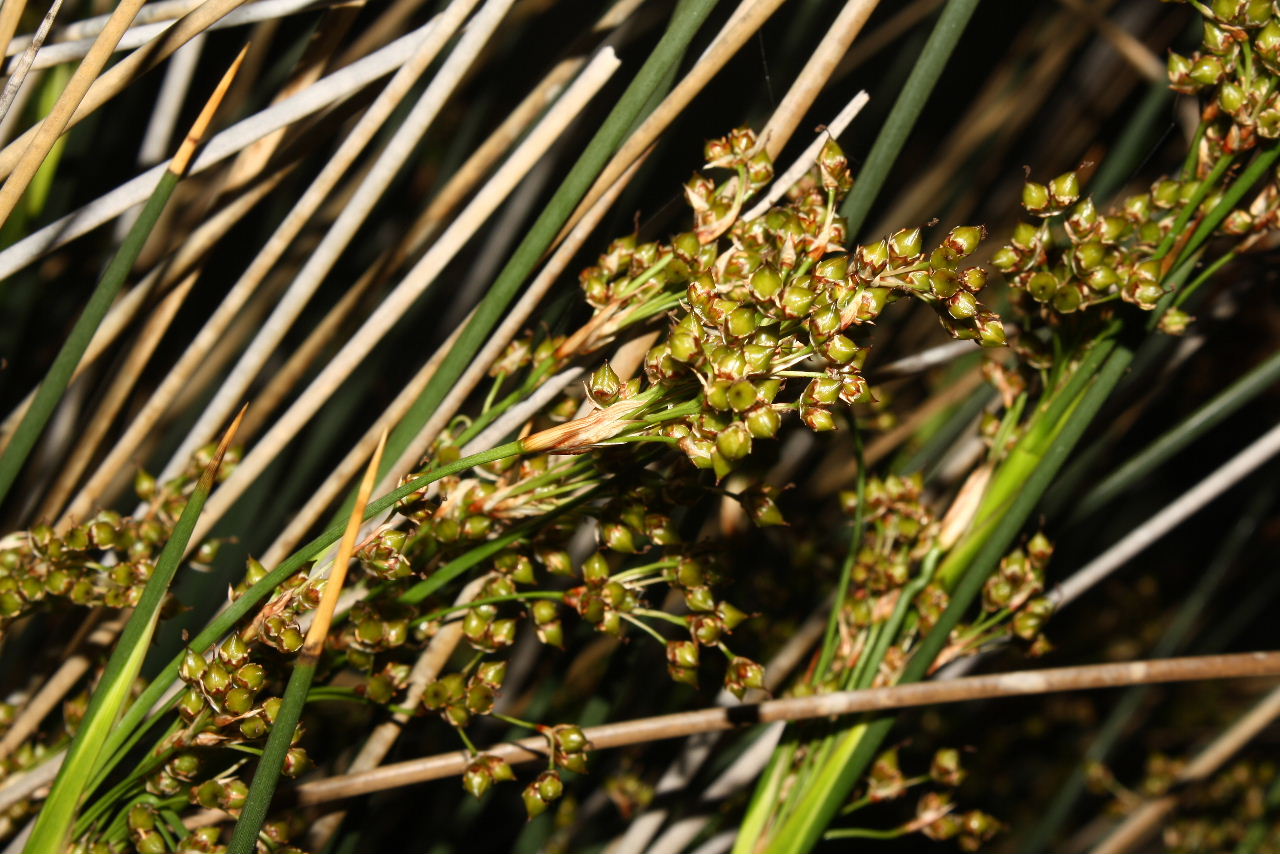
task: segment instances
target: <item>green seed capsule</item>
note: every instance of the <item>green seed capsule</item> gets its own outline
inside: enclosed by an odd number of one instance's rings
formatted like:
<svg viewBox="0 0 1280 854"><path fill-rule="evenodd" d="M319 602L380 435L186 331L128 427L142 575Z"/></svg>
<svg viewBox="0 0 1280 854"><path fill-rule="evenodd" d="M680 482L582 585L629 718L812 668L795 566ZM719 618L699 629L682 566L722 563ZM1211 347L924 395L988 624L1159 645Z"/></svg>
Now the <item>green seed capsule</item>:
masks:
<svg viewBox="0 0 1280 854"><path fill-rule="evenodd" d="M755 332L759 324L760 317L754 308L744 306L734 310L728 316L725 328L729 335L735 338L746 338Z"/></svg>
<svg viewBox="0 0 1280 854"><path fill-rule="evenodd" d="M1048 187L1039 183L1029 181L1024 184L1022 196L1022 205L1028 212L1035 213L1044 212L1050 205L1050 196Z"/></svg>
<svg viewBox="0 0 1280 854"><path fill-rule="evenodd" d="M682 363L691 361L699 352L698 339L692 334L683 331L673 332L668 341L669 356L677 361Z"/></svg>
<svg viewBox="0 0 1280 854"><path fill-rule="evenodd" d="M919 255L922 249L922 233L920 228L914 229L901 229L893 234L888 239L888 247L890 251L891 261L896 263Z"/></svg>
<svg viewBox="0 0 1280 854"><path fill-rule="evenodd" d="M603 584L608 579L610 572L608 562L601 552L595 552L585 560L582 566L582 573L584 581L589 585L596 586Z"/></svg>
<svg viewBox="0 0 1280 854"><path fill-rule="evenodd" d="M228 713L239 716L247 713L253 708L254 692L242 687L235 687L228 690L223 700L223 705Z"/></svg>
<svg viewBox="0 0 1280 854"><path fill-rule="evenodd" d="M670 641L667 645L667 656L668 662L677 667L690 669L697 668L699 661L699 646L691 641Z"/></svg>
<svg viewBox="0 0 1280 854"><path fill-rule="evenodd" d="M1080 307L1083 299L1082 295L1074 283L1068 282L1063 285L1054 296L1052 303L1055 310L1061 313L1072 313Z"/></svg>
<svg viewBox="0 0 1280 854"><path fill-rule="evenodd" d="M1062 174L1056 177L1049 183L1048 190L1054 206L1060 209L1075 203L1079 197L1081 191L1078 176L1074 171Z"/></svg>
<svg viewBox="0 0 1280 854"><path fill-rule="evenodd" d="M589 391L594 399L602 405L606 406L616 401L622 383L607 361L592 373L588 385Z"/></svg>
<svg viewBox="0 0 1280 854"><path fill-rule="evenodd" d="M781 307L786 317L794 319L806 316L816 296L814 291L797 280L783 289L781 299Z"/></svg>
<svg viewBox="0 0 1280 854"><path fill-rule="evenodd" d="M180 665L179 672L180 678L189 683L199 679L208 666L204 658L188 648L184 652L183 659Z"/></svg>
<svg viewBox="0 0 1280 854"><path fill-rule="evenodd" d="M231 674L220 661L212 661L200 677L200 682L207 694L214 695L221 695L231 687Z"/></svg>
<svg viewBox="0 0 1280 854"><path fill-rule="evenodd" d="M489 630L489 640L492 645L499 648L511 645L516 640L517 624L514 619L503 619L494 621Z"/></svg>
<svg viewBox="0 0 1280 854"><path fill-rule="evenodd" d="M1225 68L1221 59L1213 55L1202 55L1193 63L1188 75L1193 82L1205 87L1216 85L1225 75Z"/></svg>
<svg viewBox="0 0 1280 854"><path fill-rule="evenodd" d="M734 461L744 458L751 452L751 436L745 425L740 422L736 422L720 432L716 440L716 447L719 452L726 460Z"/></svg>
<svg viewBox="0 0 1280 854"><path fill-rule="evenodd" d="M784 283L780 274L772 266L764 265L757 268L750 278L749 289L753 297L761 301L770 300L782 290Z"/></svg>
<svg viewBox="0 0 1280 854"><path fill-rule="evenodd" d="M726 395L728 407L738 412L742 412L754 405L756 401L756 390L753 384L746 380L741 380L732 384L728 389Z"/></svg>
<svg viewBox="0 0 1280 854"><path fill-rule="evenodd" d="M960 290L947 300L947 309L952 318L959 320L965 320L973 317L977 314L978 306L976 299L973 295L966 291Z"/></svg>
<svg viewBox="0 0 1280 854"><path fill-rule="evenodd" d="M710 612L714 610L716 605L715 599L710 588L703 586L689 588L685 592L685 601L691 611L700 612Z"/></svg>
<svg viewBox="0 0 1280 854"><path fill-rule="evenodd" d="M253 691L260 690L265 683L266 670L263 666L252 661L243 665L236 670L233 678L236 684Z"/></svg>
<svg viewBox="0 0 1280 854"><path fill-rule="evenodd" d="M959 277L953 269L936 269L928 275L928 279L930 291L938 298L945 299L954 294L961 286Z"/></svg>
<svg viewBox="0 0 1280 854"><path fill-rule="evenodd" d="M781 425L781 415L769 405L763 405L751 410L746 417L746 424L748 430L754 438L772 438L778 431Z"/></svg>
<svg viewBox="0 0 1280 854"><path fill-rule="evenodd" d="M237 634L231 634L219 647L218 653L220 660L229 667L237 667L247 661L250 653L248 646Z"/></svg>
<svg viewBox="0 0 1280 854"><path fill-rule="evenodd" d="M960 226L952 229L943 243L953 252L955 257L962 258L972 253L985 236L985 229L981 226Z"/></svg>
<svg viewBox="0 0 1280 854"><path fill-rule="evenodd" d="M858 347L846 336L839 334L834 334L818 347L820 353L828 360L837 365L845 365L852 361L858 354Z"/></svg>
<svg viewBox="0 0 1280 854"><path fill-rule="evenodd" d="M1034 274L1027 280L1026 289L1037 302L1047 302L1056 294L1059 284L1056 278L1050 273L1046 271L1041 271Z"/></svg>

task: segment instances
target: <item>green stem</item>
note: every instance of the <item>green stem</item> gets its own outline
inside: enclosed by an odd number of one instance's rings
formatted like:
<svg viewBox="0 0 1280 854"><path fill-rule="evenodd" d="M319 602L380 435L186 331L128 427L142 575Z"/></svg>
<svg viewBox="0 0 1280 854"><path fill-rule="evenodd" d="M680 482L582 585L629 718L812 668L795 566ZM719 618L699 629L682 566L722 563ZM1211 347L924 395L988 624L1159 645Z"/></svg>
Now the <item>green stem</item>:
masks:
<svg viewBox="0 0 1280 854"><path fill-rule="evenodd" d="M857 471L856 479L856 503L852 531L847 552L842 565L835 595L825 631L823 645L818 663L813 676L813 684L818 685L824 681L837 647L839 625L854 565L861 547L866 493L866 475L861 434L855 419L850 417Z"/></svg>
<svg viewBox="0 0 1280 854"><path fill-rule="evenodd" d="M944 8L862 167L859 171L852 191L843 204L840 212L847 220L847 232L851 238L859 233L872 206L902 148L924 107L978 4L978 0L949 0Z"/></svg>

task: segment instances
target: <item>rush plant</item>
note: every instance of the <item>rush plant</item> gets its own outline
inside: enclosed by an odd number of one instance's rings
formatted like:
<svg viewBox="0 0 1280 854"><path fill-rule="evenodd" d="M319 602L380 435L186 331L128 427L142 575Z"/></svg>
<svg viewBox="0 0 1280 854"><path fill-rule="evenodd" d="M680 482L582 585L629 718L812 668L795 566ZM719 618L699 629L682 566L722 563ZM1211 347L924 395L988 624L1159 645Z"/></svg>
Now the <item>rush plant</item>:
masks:
<svg viewBox="0 0 1280 854"><path fill-rule="evenodd" d="M251 852L412 850L803 852L887 845L913 833L967 851L989 847L1139 849L1262 851L1277 837L1275 767L1245 747L1280 711L1265 617L1277 585L1240 571L1274 534L1275 312L1266 287L1280 208L1280 5L1262 0L1032 4L824 2L484 2L123 4L43 10L4 0L0 36L13 59L0 122L0 265L6 419L0 429L0 681L0 832L10 850ZM221 80L187 137L171 139L187 108ZM1218 498L1167 550L1153 542Z"/></svg>

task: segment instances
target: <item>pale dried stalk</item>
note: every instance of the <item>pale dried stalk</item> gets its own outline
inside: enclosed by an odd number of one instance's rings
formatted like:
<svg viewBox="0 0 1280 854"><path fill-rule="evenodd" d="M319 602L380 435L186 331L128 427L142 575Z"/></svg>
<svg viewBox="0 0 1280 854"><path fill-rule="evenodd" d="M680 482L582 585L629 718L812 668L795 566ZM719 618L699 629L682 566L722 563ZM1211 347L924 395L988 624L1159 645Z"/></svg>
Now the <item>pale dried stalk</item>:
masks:
<svg viewBox="0 0 1280 854"><path fill-rule="evenodd" d="M7 221L30 182L57 140L66 129L89 89L106 64L117 43L145 0L120 0L103 31L95 41L93 47L72 75L50 112L36 128L31 138L22 148L22 153L0 190L0 222Z"/></svg>
<svg viewBox="0 0 1280 854"><path fill-rule="evenodd" d="M730 708L712 708L585 728L584 733L598 750L776 721L792 721L975 700L1161 683L1280 675L1280 652L1247 653L1054 668L964 678L943 682L928 682L769 701ZM465 750L389 765L373 771L325 779L296 787L299 805L311 805L461 774L472 758ZM492 746L485 751L510 763L545 760L546 738L537 737Z"/></svg>
<svg viewBox="0 0 1280 854"><path fill-rule="evenodd" d="M339 58L337 65L343 66L384 46L408 28L412 18L427 0L398 0L386 8L380 16L360 33L352 44L345 49Z"/></svg>
<svg viewBox="0 0 1280 854"><path fill-rule="evenodd" d="M470 238L567 126L618 67L618 60L610 48L599 54L479 193L340 351L244 459L206 505L192 542L198 542L275 456L310 419L329 396L374 347L381 338L435 280L439 272Z"/></svg>
<svg viewBox="0 0 1280 854"><path fill-rule="evenodd" d="M842 59L833 75L837 79L842 79L877 53L895 42L903 35L934 12L937 7L941 6L944 0L916 0L904 6L899 4L894 15L860 40L852 48Z"/></svg>
<svg viewBox="0 0 1280 854"><path fill-rule="evenodd" d="M209 351L225 337L226 329L244 311L243 303L224 311L225 299L151 395L64 513L64 519L82 519L90 513L93 506L106 495L175 398L184 391L191 378L207 359ZM116 304L90 345L82 366L112 343L136 313L137 305L147 294L151 286L163 274L166 279L183 275L254 206L273 190L292 168L287 166L244 193L195 230L176 255L171 265L155 271ZM135 291L139 296L131 300Z"/></svg>
<svg viewBox="0 0 1280 854"><path fill-rule="evenodd" d="M106 393L95 403L92 416L77 437L72 454L61 465L54 485L46 496L37 517L49 520L57 516L134 387L136 382L174 317L193 287L200 273L191 273L163 299L134 341L129 354L116 372Z"/></svg>
<svg viewBox="0 0 1280 854"><path fill-rule="evenodd" d="M743 0L729 20L694 66L626 140L610 160L562 228L560 237L564 236L631 165L642 156L673 121L682 114L695 97L778 8L784 0Z"/></svg>
<svg viewBox="0 0 1280 854"><path fill-rule="evenodd" d="M474 37L464 39L440 71L414 107L413 113L393 136L356 192L359 200L346 205L244 352L160 473L160 480L167 480L183 469L193 451L205 443L242 399L259 372L314 295L371 210L461 78L485 39ZM440 20L407 63L399 69L285 217L231 290L237 294L254 290L277 264L315 213L461 25L479 0L455 0L441 15ZM498 0L486 20L495 28L510 0Z"/></svg>
<svg viewBox="0 0 1280 854"><path fill-rule="evenodd" d="M526 323L534 309L559 278L608 210L628 184L642 162L641 157L619 179L564 239L508 312L487 342L413 441L388 472L381 485L384 490L389 488L414 467L487 371L489 366Z"/></svg>
<svg viewBox="0 0 1280 854"><path fill-rule="evenodd" d="M124 89L145 71L156 66L193 37L206 29L233 9L243 4L246 0L208 0L167 29L156 39L135 51L98 78L96 70L76 99L74 110L61 119L59 133L74 126ZM0 176L8 176L14 171L23 153L41 131L43 123L15 139L0 152ZM95 42L95 51L99 44L115 44L124 33L105 28ZM110 55L98 57L92 51L81 64L82 69L93 58L99 71ZM125 9L123 2L112 15L112 20L117 20ZM128 0L134 14L143 0Z"/></svg>
<svg viewBox="0 0 1280 854"><path fill-rule="evenodd" d="M262 562L267 566L276 566L289 555L343 492L358 470L359 461L364 459L383 424L397 422L407 413L430 380L465 326L465 321L437 350L401 390L396 397L316 490L309 497L306 505L292 516L285 530L279 535L263 555ZM367 524L362 534L372 529Z"/></svg>
<svg viewBox="0 0 1280 854"><path fill-rule="evenodd" d="M1107 577L1168 532L1243 479L1254 473L1280 452L1280 425L1276 425L1186 492L1141 524L1131 530L1119 541L1061 583L1049 595L1059 609L1066 606Z"/></svg>
<svg viewBox="0 0 1280 854"><path fill-rule="evenodd" d="M1139 40L1109 18L1098 9L1083 0L1058 0L1065 6L1079 14L1097 30L1100 36L1110 44L1112 48L1148 82L1160 84L1167 84L1168 75L1166 65L1158 56Z"/></svg>
<svg viewBox="0 0 1280 854"><path fill-rule="evenodd" d="M38 52L43 45L50 29L62 5L62 0L54 0L33 37L32 41L20 58L0 94L0 122L6 116L30 70ZM5 18L7 12L13 7L20 7L25 4L25 0L7 1L0 11L0 38L7 42L12 33Z"/></svg>
<svg viewBox="0 0 1280 854"><path fill-rule="evenodd" d="M345 2L328 11L307 46L297 68L288 82L273 96L272 103L277 103L313 85L331 66L340 42L347 33L364 4L364 0ZM226 186L233 188L242 186L263 170L284 139L289 128L280 128L244 149L233 164L225 180Z"/></svg>
<svg viewBox="0 0 1280 854"><path fill-rule="evenodd" d="M1276 688L1193 758L1177 776L1177 783L1184 784L1205 780L1214 773L1229 759L1280 716L1280 688ZM1155 831L1178 804L1178 795L1172 794L1145 802L1131 813L1105 839L1092 849L1094 854L1122 854L1127 851L1142 850L1146 839Z"/></svg>
<svg viewBox="0 0 1280 854"><path fill-rule="evenodd" d="M337 336L343 323L347 320L377 277L376 270L369 269L353 284L329 310L301 344L292 348L288 359L282 367L273 369L266 385L255 395L253 411L247 416L243 430L245 436L252 436L269 423L271 415L292 392L295 386L319 359L322 352ZM360 459L366 459L374 446L370 444Z"/></svg>
<svg viewBox="0 0 1280 854"><path fill-rule="evenodd" d="M0 759L8 757L37 730L47 715L56 708L63 698L87 672L96 655L88 652L74 652L66 657L58 669L29 701L23 707L11 726L0 740ZM111 644L126 621L119 617L113 621L99 625L88 636L88 644L99 650Z"/></svg>
<svg viewBox="0 0 1280 854"><path fill-rule="evenodd" d="M848 0L828 29L771 117L760 137L772 159L778 156L821 91L878 4L880 0Z"/></svg>
<svg viewBox="0 0 1280 854"><path fill-rule="evenodd" d="M415 662L408 679L403 698L398 704L403 709L416 709L427 686L437 678L453 654L462 638L462 620L446 622L427 645ZM374 728L347 769L347 773L357 773L378 767L397 739L404 726L413 717L408 712L396 711L391 717ZM345 816L345 810L321 816L312 826L308 834L309 849L324 850ZM454 601L454 605L465 604L478 596L485 584L485 578L477 578L464 587Z"/></svg>
<svg viewBox="0 0 1280 854"><path fill-rule="evenodd" d="M329 75L302 92L239 122L211 138L192 167L192 175L208 169L276 129L301 120L348 98L373 81L392 72L405 62L435 23L429 21L423 27L404 36L380 51ZM11 275L48 251L79 236L149 198L164 171L156 167L128 181L90 203L23 238L0 253L0 279Z"/></svg>
<svg viewBox="0 0 1280 854"><path fill-rule="evenodd" d="M40 69L77 60L86 54L109 16L103 15L80 20L54 30L45 50L37 58L35 68ZM117 53L139 47L161 35L172 21L198 8L204 0L170 3L162 1L144 5L116 46ZM215 30L273 20L306 12L325 5L325 0L258 0L233 11L212 24L208 29ZM28 45L32 38L29 34L15 37L8 50L9 55L18 53Z"/></svg>
<svg viewBox="0 0 1280 854"><path fill-rule="evenodd" d="M7 55L21 18L26 6L26 0L5 0L0 7L0 56Z"/></svg>
<svg viewBox="0 0 1280 854"><path fill-rule="evenodd" d="M409 229L409 238L397 248L393 266L398 266L421 249L479 182L503 156L531 123L554 101L564 83L572 78L586 62L586 57L573 57L559 62L507 115L500 124L449 179ZM598 32L618 27L644 0L619 0L597 23L593 29ZM614 43L612 36L603 43L607 45Z"/></svg>

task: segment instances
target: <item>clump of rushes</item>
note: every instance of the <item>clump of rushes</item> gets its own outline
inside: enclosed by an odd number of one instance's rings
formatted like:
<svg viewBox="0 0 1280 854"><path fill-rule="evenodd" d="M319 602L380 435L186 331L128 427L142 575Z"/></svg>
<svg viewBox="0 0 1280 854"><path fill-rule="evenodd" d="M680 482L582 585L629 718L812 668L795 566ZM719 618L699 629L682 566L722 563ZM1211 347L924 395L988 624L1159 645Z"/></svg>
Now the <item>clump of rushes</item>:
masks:
<svg viewBox="0 0 1280 854"><path fill-rule="evenodd" d="M562 771L585 772L590 746L574 724L547 726L494 712L507 675L506 658L522 630L560 648L579 624L617 638L632 634L652 640L672 679L694 685L709 666L723 673L722 685L739 696L764 687L764 668L732 647L732 636L749 616L722 594L736 581L717 557L724 551L715 540L687 544L678 532L680 509L708 491L736 500L759 527L785 524L774 489L756 483L729 491L713 485L749 456L755 442L775 438L791 412L816 432L835 429L840 407L873 400L861 371L876 320L893 301L911 297L931 305L950 335L993 348L1006 343L1002 323L979 302L987 273L967 261L985 235L981 227L958 227L927 248L920 229L904 229L850 252L838 206L851 184L847 162L835 142L827 142L813 171L792 188L782 204L751 220L744 219L745 204L773 178L772 166L750 130L738 130L707 145L707 168L729 173L721 183L697 174L685 186L694 228L664 243L619 239L579 278L593 316L573 334L517 339L491 368L494 384L479 415L458 418L438 436L422 468L404 480L435 481L401 498L394 521L371 534L356 552L358 599L328 638L319 672L354 674L341 693L390 710L402 708L414 660L446 623L457 621L471 657L430 682L412 712L441 719L474 757L461 782L475 796L514 775L475 747L468 733L479 719L492 716L547 736L551 763L522 793L531 817L544 810L563 793ZM238 813L247 790L235 763L208 760L218 748L257 751L275 724L293 660L303 645L304 623L323 597L325 574L299 569L213 650L186 652L178 673L186 687L176 700L181 726L156 745L143 775L147 796ZM436 479L422 476L462 458L462 447L556 372L596 351L632 326L666 318L666 336L647 354L642 377L622 377L608 362L598 362L585 384L590 413L574 418L581 396L571 388L534 416L517 454ZM868 593L890 597L908 580L894 567L867 564ZM305 728L299 725L283 767L294 777L312 766ZM910 524L900 515L886 541L916 542L930 523ZM257 588L269 572L252 558L233 599ZM263 826L275 845L287 845L299 830L279 820ZM573 555L575 533L586 524L596 533L595 550ZM453 604L464 577L482 581L469 603ZM139 844L156 844L143 812L133 834Z"/></svg>
<svg viewBox="0 0 1280 854"><path fill-rule="evenodd" d="M684 188L695 215L695 230L674 237L669 247L654 247L644 262L681 286L666 337L652 348L645 359L646 385L619 382L606 364L592 375L589 392L602 408L587 417L537 433L523 440L527 450L574 454L607 442L653 439L676 443L694 465L722 478L750 453L754 441L775 437L784 414L794 412L815 432L836 429L835 407L873 400L861 369L869 350L868 331L889 303L908 296L931 304L950 335L994 348L1006 344L1002 323L977 299L988 278L982 267L965 264L986 233L980 226L954 228L936 247L926 249L920 229L902 229L875 243L845 251L846 228L836 211L851 185L847 162L835 141L826 142L814 171L790 190L787 203L751 220L736 218L744 203L772 174L750 131L740 130L707 145L708 167L731 169L735 173L720 185L698 174ZM589 325L593 335L608 325L597 318L625 313L638 276L616 284L612 277L630 259L616 243L612 254L583 278L588 301L602 310ZM581 332L568 342L590 338Z"/></svg>
<svg viewBox="0 0 1280 854"><path fill-rule="evenodd" d="M1053 360L1043 326L1063 326L1086 333L1110 319L1110 309L1089 310L1120 300L1147 311L1162 307L1159 327L1168 334L1183 334L1194 319L1166 297L1182 282L1170 278L1177 260L1200 249L1209 236L1233 238L1236 253L1248 250L1280 222L1280 194L1274 181L1267 181L1251 201L1222 208L1227 189L1220 182L1241 155L1280 137L1280 20L1272 3L1259 0L1223 0L1209 4L1190 3L1204 15L1202 45L1188 56L1170 51L1167 68L1173 90L1202 97L1203 109L1196 142L1181 173L1157 179L1145 193L1132 194L1105 210L1088 197L1080 198L1080 182L1075 172L1064 173L1045 184L1028 181L1023 190L1023 208L1039 222L1019 224L991 263L1009 279L1020 301L1015 306L1020 325L1030 333L1017 339L1015 350L1034 368L1046 368ZM1178 294L1177 304L1189 296L1195 285Z"/></svg>
<svg viewBox="0 0 1280 854"><path fill-rule="evenodd" d="M214 450L212 446L196 453L184 472L163 485L141 470L135 478L135 493L147 506L146 512L135 517L104 509L81 523L57 527L44 523L0 538L0 630L13 620L31 613L38 606L52 607L58 604L123 608L135 606L151 574L155 560L181 514L201 472L208 464ZM191 556L193 564L208 565L216 558L219 543L211 540L200 545ZM240 454L237 448L227 452L218 476L221 481L230 475Z"/></svg>

